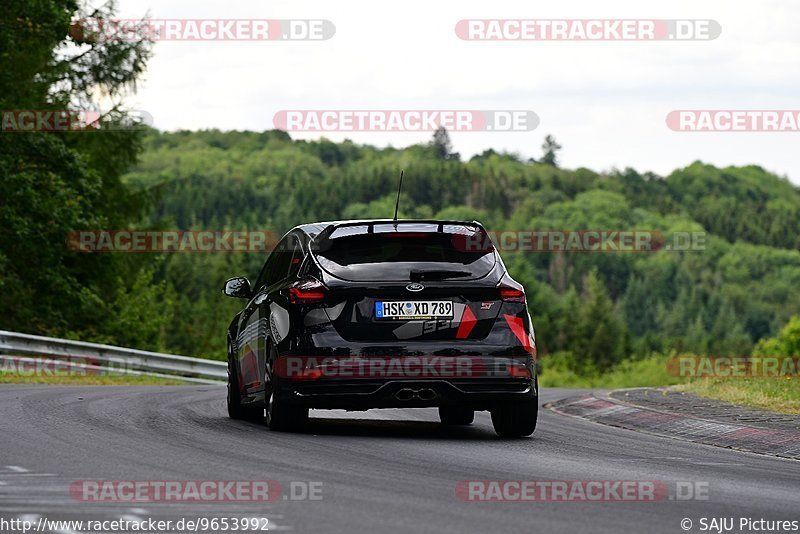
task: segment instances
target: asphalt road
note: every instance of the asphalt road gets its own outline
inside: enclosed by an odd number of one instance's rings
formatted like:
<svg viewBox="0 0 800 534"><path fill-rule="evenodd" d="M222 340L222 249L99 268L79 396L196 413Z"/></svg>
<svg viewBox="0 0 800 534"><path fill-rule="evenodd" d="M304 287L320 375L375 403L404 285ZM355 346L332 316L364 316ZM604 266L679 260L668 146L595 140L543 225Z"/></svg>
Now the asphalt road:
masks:
<svg viewBox="0 0 800 534"><path fill-rule="evenodd" d="M230 421L225 414L223 386L158 387L100 387L0 386L0 518L101 520L119 518L266 517L272 530L286 529L296 532L420 532L465 533L474 532L597 533L645 532L649 534L682 532L681 519L692 519L694 532L702 531L700 518L736 518L734 532L739 532L739 518L800 521L800 463L663 438L605 426L541 411L539 427L532 438L505 440L495 437L488 414L480 412L471 428L442 428L435 410L396 410L363 412L315 411L307 431L299 434L274 433L257 424ZM287 494L291 482L322 482L321 500L280 499L269 503L87 502L69 495L69 485L81 480L265 480L277 480ZM455 486L462 480L635 480L664 481L672 491L676 482L707 484L708 500L666 500L648 502L466 502L456 497ZM542 403L574 394L576 390L548 389L542 391Z"/></svg>

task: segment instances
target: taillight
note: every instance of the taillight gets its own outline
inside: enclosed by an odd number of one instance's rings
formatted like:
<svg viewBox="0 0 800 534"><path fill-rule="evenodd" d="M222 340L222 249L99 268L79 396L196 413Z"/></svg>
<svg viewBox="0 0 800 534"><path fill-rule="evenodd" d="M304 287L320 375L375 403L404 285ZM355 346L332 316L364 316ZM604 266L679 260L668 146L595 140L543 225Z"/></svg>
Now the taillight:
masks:
<svg viewBox="0 0 800 534"><path fill-rule="evenodd" d="M523 291L519 289L507 286L501 286L499 289L501 299L506 302L525 302L525 295Z"/></svg>
<svg viewBox="0 0 800 534"><path fill-rule="evenodd" d="M317 380L323 376L323 371L317 368L312 368L308 369L305 369L293 375L291 378L293 381L310 380Z"/></svg>
<svg viewBox="0 0 800 534"><path fill-rule="evenodd" d="M513 378L523 378L528 379L532 378L531 372L527 366L522 365L518 366L516 365L512 365L508 367L508 375Z"/></svg>
<svg viewBox="0 0 800 534"><path fill-rule="evenodd" d="M289 289L289 302L292 304L308 304L322 302L326 295L326 288L322 283L315 279L310 279L299 282Z"/></svg>

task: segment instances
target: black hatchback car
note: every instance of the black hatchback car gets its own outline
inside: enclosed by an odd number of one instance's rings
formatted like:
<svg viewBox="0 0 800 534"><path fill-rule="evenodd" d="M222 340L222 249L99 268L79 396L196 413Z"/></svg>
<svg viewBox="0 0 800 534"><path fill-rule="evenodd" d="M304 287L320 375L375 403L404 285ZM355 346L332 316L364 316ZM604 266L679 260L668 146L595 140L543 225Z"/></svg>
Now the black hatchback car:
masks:
<svg viewBox="0 0 800 534"><path fill-rule="evenodd" d="M228 329L228 413L233 419L265 419L271 430L299 429L308 418L309 408L357 410L405 407L438 407L442 424L465 425L472 423L475 411L490 410L495 431L502 436L527 436L535 430L538 410L535 338L522 286L510 277L486 230L477 222L429 220L362 220L305 224L288 231L268 257L254 284L241 277L227 280L224 294L247 300L247 305L237 314Z"/></svg>

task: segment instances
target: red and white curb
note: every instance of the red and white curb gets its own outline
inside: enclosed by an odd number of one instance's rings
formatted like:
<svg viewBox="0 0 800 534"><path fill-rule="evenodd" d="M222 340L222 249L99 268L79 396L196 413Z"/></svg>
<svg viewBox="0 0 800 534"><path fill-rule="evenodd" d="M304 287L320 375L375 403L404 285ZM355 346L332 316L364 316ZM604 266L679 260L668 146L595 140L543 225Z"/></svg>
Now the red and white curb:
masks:
<svg viewBox="0 0 800 534"><path fill-rule="evenodd" d="M723 423L681 414L660 411L631 405L609 397L601 398L593 394L586 394L548 403L544 407L559 414L583 419L599 423L631 430L641 431L688 441L721 447L800 460L800 431L767 429L732 423Z"/></svg>

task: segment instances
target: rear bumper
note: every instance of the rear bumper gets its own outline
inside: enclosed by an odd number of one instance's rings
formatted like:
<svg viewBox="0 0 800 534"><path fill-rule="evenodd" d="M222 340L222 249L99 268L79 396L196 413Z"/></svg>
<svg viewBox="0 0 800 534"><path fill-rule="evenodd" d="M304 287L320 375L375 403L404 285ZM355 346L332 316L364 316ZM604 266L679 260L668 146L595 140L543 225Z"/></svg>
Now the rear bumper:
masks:
<svg viewBox="0 0 800 534"><path fill-rule="evenodd" d="M430 407L454 405L480 410L487 410L506 403L536 398L538 394L535 381L528 379L502 380L472 380L468 381L450 380L374 380L363 379L350 381L340 380L322 380L315 382L283 383L280 389L284 400L311 408L361 410L377 408Z"/></svg>
<svg viewBox="0 0 800 534"><path fill-rule="evenodd" d="M429 407L457 405L484 411L505 403L532 399L538 396L534 352L520 344L513 344L508 336L496 336L493 341L443 340L376 342L354 342L342 339L327 324L320 328L325 335L314 335L286 343L278 351L278 361L273 363L271 375L281 384L274 391L286 402L311 408L361 410L374 408Z"/></svg>

